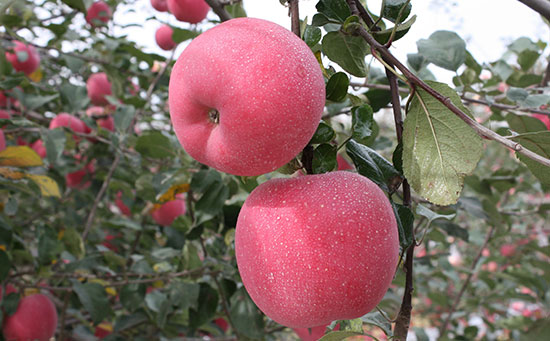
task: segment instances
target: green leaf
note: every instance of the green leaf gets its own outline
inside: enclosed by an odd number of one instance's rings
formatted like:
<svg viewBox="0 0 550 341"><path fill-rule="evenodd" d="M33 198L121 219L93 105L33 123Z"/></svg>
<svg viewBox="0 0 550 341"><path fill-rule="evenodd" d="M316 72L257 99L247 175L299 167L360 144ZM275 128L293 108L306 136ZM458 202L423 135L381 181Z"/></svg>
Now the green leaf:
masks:
<svg viewBox="0 0 550 341"><path fill-rule="evenodd" d="M341 66L344 70L357 77L366 77L366 67L365 58L369 51L368 45L363 38L358 36L346 35L339 31L327 33L322 40L322 51L330 60Z"/></svg>
<svg viewBox="0 0 550 341"><path fill-rule="evenodd" d="M347 75L343 72L338 72L332 75L327 83L326 88L326 97L327 99L335 102L339 102L343 101L346 97L348 92L349 83L349 79Z"/></svg>
<svg viewBox="0 0 550 341"><path fill-rule="evenodd" d="M332 127L323 121L321 121L318 126L317 129L309 143L310 144L318 144L331 142L334 138L335 137L335 133Z"/></svg>
<svg viewBox="0 0 550 341"><path fill-rule="evenodd" d="M528 91L525 90L525 89L513 87L510 87L506 94L506 97L511 100L515 102L520 102L525 100L529 95Z"/></svg>
<svg viewBox="0 0 550 341"><path fill-rule="evenodd" d="M407 54L407 62L411 69L417 72L428 65L429 61L422 55L418 53L413 53L415 54Z"/></svg>
<svg viewBox="0 0 550 341"><path fill-rule="evenodd" d="M113 117L116 129L121 132L126 131L132 122L134 118L135 114L135 109L133 106L123 105L118 105Z"/></svg>
<svg viewBox="0 0 550 341"><path fill-rule="evenodd" d="M520 53L517 60L523 71L527 71L532 67L533 67L540 56L540 53L535 51L527 50Z"/></svg>
<svg viewBox="0 0 550 341"><path fill-rule="evenodd" d="M468 243L469 240L469 235L468 230L463 228L456 224L447 220L439 220L434 223L434 225L444 231L450 236L456 237L461 239Z"/></svg>
<svg viewBox="0 0 550 341"><path fill-rule="evenodd" d="M44 144L46 149L48 161L52 164L56 164L55 163L64 151L66 140L66 136L65 132L59 129L55 129L53 130L47 130L43 132L44 140Z"/></svg>
<svg viewBox="0 0 550 341"><path fill-rule="evenodd" d="M480 137L463 121L442 104L423 90L418 89L411 103L404 123L403 142L403 166L404 174L413 188L417 193L431 202L440 205L449 205L457 202L462 188L464 177L472 173L481 157L482 153L482 145ZM456 92L443 83L428 81L429 85L444 96L450 98L451 102L465 113L469 113L468 109L464 106Z"/></svg>
<svg viewBox="0 0 550 341"><path fill-rule="evenodd" d="M391 92L387 90L379 89L369 89L365 94L368 100L369 105L372 107L373 112L377 112L388 105L391 101Z"/></svg>
<svg viewBox="0 0 550 341"><path fill-rule="evenodd" d="M198 36L200 32L174 27L171 26L173 31L172 36L173 41L177 44L187 40L192 39Z"/></svg>
<svg viewBox="0 0 550 341"><path fill-rule="evenodd" d="M391 322L378 311L373 311L361 317L361 320L365 323L379 327L384 332L386 336L391 336L393 335L392 330Z"/></svg>
<svg viewBox="0 0 550 341"><path fill-rule="evenodd" d="M313 48L316 44L320 42L322 35L321 29L315 26L313 26L307 25L303 33L303 39L307 45L311 48Z"/></svg>
<svg viewBox="0 0 550 341"><path fill-rule="evenodd" d="M8 256L6 252L0 249L0 283L5 280L8 276L9 272L11 268L11 261Z"/></svg>
<svg viewBox="0 0 550 341"><path fill-rule="evenodd" d="M65 245L67 251L77 258L82 258L85 254L85 249L84 242L82 238L80 233L79 233L73 228L66 228L63 236L62 240Z"/></svg>
<svg viewBox="0 0 550 341"><path fill-rule="evenodd" d="M550 97L549 95L541 94L536 94L532 95L530 94L525 100L521 102L521 106L527 108L534 108L536 109L542 106L542 105L546 105L550 103Z"/></svg>
<svg viewBox="0 0 550 341"><path fill-rule="evenodd" d="M131 329L139 325L149 321L148 315L144 311L140 310L133 314L127 315L125 314L118 317L114 326L114 333L118 333L122 331Z"/></svg>
<svg viewBox="0 0 550 341"><path fill-rule="evenodd" d="M34 110L45 105L47 103L59 97L59 94L55 94L47 96L34 95L30 94L26 94L23 96L18 96L19 101L20 100L24 107L25 107L29 110Z"/></svg>
<svg viewBox="0 0 550 341"><path fill-rule="evenodd" d="M411 11L412 5L409 0L383 0L382 5L382 17L387 19L394 23L399 19L400 22L403 22L409 15ZM402 10L401 17L399 15Z"/></svg>
<svg viewBox="0 0 550 341"><path fill-rule="evenodd" d="M82 13L86 13L87 12L86 7L83 0L62 0L62 2L66 4L70 7L78 10L82 12Z"/></svg>
<svg viewBox="0 0 550 341"><path fill-rule="evenodd" d="M191 189L196 193L202 193L202 195L195 204L196 211L201 215L197 221L197 225L211 219L222 211L224 205L229 196L229 189L223 182L220 173L214 170L210 169L208 170L202 170L194 174L191 183Z"/></svg>
<svg viewBox="0 0 550 341"><path fill-rule="evenodd" d="M506 116L506 120L510 128L517 133L523 133L539 131L546 131L547 129L546 125L540 120L534 117L523 115L516 115L512 113L508 113Z"/></svg>
<svg viewBox="0 0 550 341"><path fill-rule="evenodd" d="M72 71L76 73L78 73L80 69L84 66L85 62L85 61L76 57L67 55L63 55L62 58L64 59L67 66Z"/></svg>
<svg viewBox="0 0 550 341"><path fill-rule="evenodd" d="M373 132L373 126L374 122L373 115L374 113L372 108L367 104L365 104L358 107L354 107L351 109L352 115L352 138L359 142L364 144L371 136Z"/></svg>
<svg viewBox="0 0 550 341"><path fill-rule="evenodd" d="M345 0L320 0L316 6L317 11L323 14L328 18L335 20L343 24L347 18L352 14L347 3Z"/></svg>
<svg viewBox="0 0 550 341"><path fill-rule="evenodd" d="M119 294L120 300L125 309L132 312L138 309L141 305L143 303L146 292L146 286L144 285L133 284L129 284L124 286L120 289Z"/></svg>
<svg viewBox="0 0 550 341"><path fill-rule="evenodd" d="M329 172L333 170L337 167L337 161L336 157L337 151L337 146L325 143L320 145L314 150L312 168L314 174L319 174Z"/></svg>
<svg viewBox="0 0 550 341"><path fill-rule="evenodd" d="M392 200L390 200L393 209L397 224L399 236L400 246L402 250L406 250L413 242L414 215L411 209L401 204L396 203Z"/></svg>
<svg viewBox="0 0 550 341"><path fill-rule="evenodd" d="M174 156L174 149L169 138L159 131L147 131L137 139L136 146L135 148L142 156L157 159L165 158Z"/></svg>
<svg viewBox="0 0 550 341"><path fill-rule="evenodd" d="M312 19L312 26L317 26L317 27L326 25L326 24L330 23L330 19L325 15L321 13L318 13L314 15Z"/></svg>
<svg viewBox="0 0 550 341"><path fill-rule="evenodd" d="M200 285L196 283L191 283L179 281L177 282L172 282L170 288L170 301L175 305L184 310L189 308L198 309L198 301L199 297Z"/></svg>
<svg viewBox="0 0 550 341"><path fill-rule="evenodd" d="M413 24L415 23L416 19L416 15L413 15L410 19L402 24L398 25L395 31L393 41L396 41L403 37L410 29ZM383 44L387 43L394 29L394 27L383 30L372 32L373 36L379 43Z"/></svg>
<svg viewBox="0 0 550 341"><path fill-rule="evenodd" d="M455 71L466 61L466 43L455 32L447 31L436 31L427 39L420 39L417 43L418 52L426 58L430 62L438 66L451 71Z"/></svg>
<svg viewBox="0 0 550 341"><path fill-rule="evenodd" d="M200 288L198 301L199 303L198 309L191 308L189 314L189 321L191 329L196 329L205 323L211 320L215 315L219 300L217 291L212 288L211 286L206 283L200 283Z"/></svg>
<svg viewBox="0 0 550 341"><path fill-rule="evenodd" d="M495 63L492 64L492 71L497 75L504 81L507 81L510 76L514 73L514 69L504 61L500 60Z"/></svg>
<svg viewBox="0 0 550 341"><path fill-rule="evenodd" d="M539 155L540 155L546 158L550 158L550 131L541 131L539 132L525 133L513 137L512 140L519 143L524 147ZM518 157L529 169L542 184L546 185L550 185L550 168L521 154L515 153Z"/></svg>
<svg viewBox="0 0 550 341"><path fill-rule="evenodd" d="M110 304L105 290L103 286L97 283L85 283L83 284L73 279L72 286L74 291L77 295L85 310L89 312L92 320L94 324L98 324L108 317L112 315L111 305Z"/></svg>
<svg viewBox="0 0 550 341"><path fill-rule="evenodd" d="M151 310L155 312L159 312L161 308L161 307L168 299L167 295L163 293L159 290L154 290L145 295L145 303L147 307Z"/></svg>
<svg viewBox="0 0 550 341"><path fill-rule="evenodd" d="M351 158L354 163L359 174L365 176L373 181L385 191L391 193L397 189L403 180L402 176L386 159L379 155L376 151L353 140L350 140L346 145L346 149L347 153Z"/></svg>
<svg viewBox="0 0 550 341"><path fill-rule="evenodd" d="M242 3L239 2L231 5L227 5L223 8L231 15L232 18L244 17L247 17L246 11L244 9Z"/></svg>
<svg viewBox="0 0 550 341"><path fill-rule="evenodd" d="M16 293L9 293L11 294L6 295L2 301L2 309L6 311L4 312L9 316L13 315L17 310L19 303L20 299L20 295Z"/></svg>
<svg viewBox="0 0 550 341"><path fill-rule="evenodd" d="M233 325L238 332L252 339L262 339L264 332L264 322L263 315L256 306L249 296L245 289L241 288L231 297L230 306L230 314Z"/></svg>
<svg viewBox="0 0 550 341"><path fill-rule="evenodd" d="M363 333L354 332L350 331L333 331L331 332L326 334L321 338L317 341L339 341L347 339L349 337L359 335L363 335Z"/></svg>
<svg viewBox="0 0 550 341"><path fill-rule="evenodd" d="M60 88L61 99L64 103L68 105L68 111L71 112L79 111L83 109L88 105L89 101L87 94L86 88L83 86L75 86L69 83L64 83Z"/></svg>

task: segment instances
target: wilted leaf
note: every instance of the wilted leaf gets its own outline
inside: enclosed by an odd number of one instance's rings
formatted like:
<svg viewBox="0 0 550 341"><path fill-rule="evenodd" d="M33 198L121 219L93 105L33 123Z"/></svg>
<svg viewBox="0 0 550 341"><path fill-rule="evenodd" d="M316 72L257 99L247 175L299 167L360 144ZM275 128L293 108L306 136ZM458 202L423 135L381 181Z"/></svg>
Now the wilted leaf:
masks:
<svg viewBox="0 0 550 341"><path fill-rule="evenodd" d="M8 146L6 149L0 152L0 166L23 167L34 167L43 165L43 162L41 158L34 150L29 147L25 146Z"/></svg>
<svg viewBox="0 0 550 341"><path fill-rule="evenodd" d="M60 198L61 196L60 190L58 184L51 178L47 176L43 175L29 174L24 175L30 179L37 184L40 189L42 196L51 196L55 197Z"/></svg>

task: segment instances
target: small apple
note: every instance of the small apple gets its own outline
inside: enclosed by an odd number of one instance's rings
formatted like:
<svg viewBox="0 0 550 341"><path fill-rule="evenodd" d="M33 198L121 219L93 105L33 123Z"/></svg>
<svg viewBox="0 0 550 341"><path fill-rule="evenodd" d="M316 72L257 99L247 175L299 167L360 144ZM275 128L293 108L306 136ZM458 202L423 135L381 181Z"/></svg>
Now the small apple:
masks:
<svg viewBox="0 0 550 341"><path fill-rule="evenodd" d="M11 117L11 113L8 111L0 109L0 119L10 119Z"/></svg>
<svg viewBox="0 0 550 341"><path fill-rule="evenodd" d="M177 217L186 213L186 208L185 199L184 201L181 196L174 200L166 202L160 205L160 207L154 210L151 214L153 219L158 225L167 226L171 225Z"/></svg>
<svg viewBox="0 0 550 341"><path fill-rule="evenodd" d="M538 119L543 122L546 126L549 131L550 129L550 116L543 114L533 114L532 116Z"/></svg>
<svg viewBox="0 0 550 341"><path fill-rule="evenodd" d="M79 118L74 116L67 113L61 113L54 117L50 123L49 129L54 129L60 127L66 127L74 131L74 132L87 134L91 131L89 127ZM80 137L73 135L75 141L80 141Z"/></svg>
<svg viewBox="0 0 550 341"><path fill-rule="evenodd" d="M293 330L302 341L316 341L323 337L325 334L326 329L328 325L329 324L324 324L326 325L323 325L311 328L293 328ZM333 329L335 330L339 330L339 325L335 325L337 326Z"/></svg>
<svg viewBox="0 0 550 341"><path fill-rule="evenodd" d="M3 326L3 332L5 340L29 340L48 341L53 337L57 326L57 312L55 306L49 298L42 294L34 294L22 298L19 302L18 308L14 314L10 316L5 316Z"/></svg>
<svg viewBox="0 0 550 341"><path fill-rule="evenodd" d="M100 73L95 73L90 76L87 81L86 85L88 96L93 105L102 106L109 104L109 103L106 97L112 94L111 85L105 72L98 72Z"/></svg>
<svg viewBox="0 0 550 341"><path fill-rule="evenodd" d="M172 38L173 30L170 26L166 25L161 25L157 30L155 34L155 38L158 45L161 49L166 50L172 50L177 45L173 40Z"/></svg>
<svg viewBox="0 0 550 341"><path fill-rule="evenodd" d="M65 176L66 184L67 187L77 189L86 189L90 187L91 183L91 178L95 170L93 160L81 169L77 171L69 173Z"/></svg>
<svg viewBox="0 0 550 341"><path fill-rule="evenodd" d="M511 244L505 244L500 247L500 252L502 256L506 257L510 257L514 255L516 250L516 246Z"/></svg>
<svg viewBox="0 0 550 341"><path fill-rule="evenodd" d="M37 140L31 144L31 148L42 158L45 158L47 155L47 151L45 146L44 145L42 140L40 139Z"/></svg>
<svg viewBox="0 0 550 341"><path fill-rule="evenodd" d="M115 131L114 119L110 114L110 110L105 110L105 108L100 106L92 106L86 110L87 116L94 118L96 121L97 126L110 131ZM91 139L92 143L96 141L95 139Z"/></svg>
<svg viewBox="0 0 550 341"><path fill-rule="evenodd" d="M354 168L344 157L339 154L337 156L337 160L338 170L353 170Z"/></svg>
<svg viewBox="0 0 550 341"><path fill-rule="evenodd" d="M325 102L325 86L321 69L309 47L293 33L274 23L262 19L238 18L224 22L201 34L190 43L179 57L171 73L169 87L169 103L171 119L176 135L186 152L197 161L227 173L244 176L254 176L270 172L285 165L305 147L316 130L322 114Z"/></svg>
<svg viewBox="0 0 550 341"><path fill-rule="evenodd" d="M207 14L210 10L210 6L203 0L167 0L168 10L175 16L177 20L194 24L198 23L205 19Z"/></svg>
<svg viewBox="0 0 550 341"><path fill-rule="evenodd" d="M399 258L399 241L397 225L391 204L382 190L370 180L356 173L344 171L282 179L272 179L260 185L248 196L238 216L235 235L235 251L238 268L245 288L260 310L276 322L292 328L310 328L328 324L335 320L355 319L369 312L382 300L392 281Z"/></svg>
<svg viewBox="0 0 550 341"><path fill-rule="evenodd" d="M131 211L129 207L123 202L122 197L122 191L118 191L116 196L115 203L118 208L122 214L129 217L130 215L131 217Z"/></svg>
<svg viewBox="0 0 550 341"><path fill-rule="evenodd" d="M86 22L93 27L102 26L106 24L111 18L112 14L110 7L103 1L94 2L88 9L86 16Z"/></svg>
<svg viewBox="0 0 550 341"><path fill-rule="evenodd" d="M168 7L167 0L152 0L150 1L153 8L160 12L168 12Z"/></svg>
<svg viewBox="0 0 550 341"><path fill-rule="evenodd" d="M22 42L18 41L14 41L15 47L12 48L13 52L6 52L5 54L6 58L12 65L15 70L23 72L27 75L31 74L39 67L40 61L40 57L33 45L27 45Z"/></svg>

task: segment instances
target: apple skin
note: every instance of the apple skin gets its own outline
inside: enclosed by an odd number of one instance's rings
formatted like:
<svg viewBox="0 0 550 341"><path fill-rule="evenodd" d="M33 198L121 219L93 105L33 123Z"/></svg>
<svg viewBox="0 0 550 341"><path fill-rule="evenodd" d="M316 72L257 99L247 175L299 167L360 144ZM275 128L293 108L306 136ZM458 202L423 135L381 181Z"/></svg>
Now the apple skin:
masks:
<svg viewBox="0 0 550 341"><path fill-rule="evenodd" d="M54 129L60 127L67 127L75 132L87 134L92 130L80 119L74 116L67 113L60 113L50 121L49 129ZM74 135L73 137L77 142L80 141L80 137Z"/></svg>
<svg viewBox="0 0 550 341"><path fill-rule="evenodd" d="M86 189L90 187L91 183L90 179L94 172L95 168L93 162L89 162L86 166L79 170L74 172L69 173L65 176L66 186L70 188L77 189Z"/></svg>
<svg viewBox="0 0 550 341"><path fill-rule="evenodd" d="M319 123L325 102L325 86L320 66L308 46L294 34L282 27L266 20L249 18L237 18L222 23L200 35L191 42L179 57L172 71L169 86L169 101L171 120L180 143L188 154L201 163L230 174L245 176L254 176L270 172L286 164L305 147L313 135ZM209 113L213 108L219 112L219 123L213 123Z"/></svg>
<svg viewBox="0 0 550 341"><path fill-rule="evenodd" d="M542 114L533 114L532 116L538 119L543 122L546 126L549 131L550 129L550 116Z"/></svg>
<svg viewBox="0 0 550 341"><path fill-rule="evenodd" d="M4 110L0 109L0 119L10 119L11 117L11 115L9 111Z"/></svg>
<svg viewBox="0 0 550 341"><path fill-rule="evenodd" d="M358 318L369 312L382 300L392 281L399 257L399 242L397 225L391 205L382 190L370 180L355 173L343 171L284 179L272 179L258 186L247 198L239 214L235 236L235 251L238 268L245 288L260 310L276 322L292 328L310 328L328 324L335 320L344 320Z"/></svg>
<svg viewBox="0 0 550 341"><path fill-rule="evenodd" d="M177 217L186 213L186 206L185 201L180 197L174 200L163 203L158 209L154 210L151 214L153 219L158 225L167 226L171 225Z"/></svg>
<svg viewBox="0 0 550 341"><path fill-rule="evenodd" d="M6 107L7 105L7 98L2 90L1 92L0 90L0 107Z"/></svg>
<svg viewBox="0 0 550 341"><path fill-rule="evenodd" d="M10 284L8 284L4 287L6 287L6 295L9 295L11 293L15 293L17 292L16 288L12 285ZM0 287L0 302L2 301L3 291L1 284Z"/></svg>
<svg viewBox="0 0 550 341"><path fill-rule="evenodd" d="M36 50L33 46L25 44L19 41L14 41L15 47L13 47L13 51L16 53L8 52L5 53L6 58L12 65L15 70L23 72L27 75L31 74L39 67L40 61L40 57ZM27 56L26 60L22 61L18 60L17 52L26 52Z"/></svg>
<svg viewBox="0 0 550 341"><path fill-rule="evenodd" d="M118 208L123 215L130 217L131 215L131 211L129 207L125 204L124 203L122 199L122 191L118 191L116 196L115 203Z"/></svg>
<svg viewBox="0 0 550 341"><path fill-rule="evenodd" d="M112 13L110 8L105 2L101 1L95 2L89 7L85 18L87 23L94 27L100 26L105 24L111 19Z"/></svg>
<svg viewBox="0 0 550 341"><path fill-rule="evenodd" d="M337 165L338 165L337 169L340 170L353 170L354 168L344 157L339 154L338 156L337 154Z"/></svg>
<svg viewBox="0 0 550 341"><path fill-rule="evenodd" d="M510 257L514 255L516 251L516 246L511 244L505 244L500 247L500 252L502 256L506 257Z"/></svg>
<svg viewBox="0 0 550 341"><path fill-rule="evenodd" d="M211 7L203 0L167 0L168 11L174 15L177 20L194 24L198 23L205 19Z"/></svg>
<svg viewBox="0 0 550 341"><path fill-rule="evenodd" d="M105 96L108 96L112 94L111 84L108 79L107 75L103 72L99 72L91 75L87 80L86 85L88 96L93 104L97 106L104 106L110 104Z"/></svg>
<svg viewBox="0 0 550 341"><path fill-rule="evenodd" d="M154 9L160 12L168 12L168 5L166 0L150 0L151 4Z"/></svg>
<svg viewBox="0 0 550 341"><path fill-rule="evenodd" d="M161 25L157 30L155 34L155 39L159 47L164 50L172 50L177 45L173 40L172 38L173 30L170 26L166 25Z"/></svg>
<svg viewBox="0 0 550 341"><path fill-rule="evenodd" d="M45 158L47 155L47 151L45 146L44 145L42 140L40 139L37 140L31 144L31 148L42 158Z"/></svg>
<svg viewBox="0 0 550 341"><path fill-rule="evenodd" d="M48 297L42 294L34 294L20 299L17 311L11 316L5 316L3 327L3 332L5 340L32 340L47 341L54 336L57 325L57 312L55 306Z"/></svg>

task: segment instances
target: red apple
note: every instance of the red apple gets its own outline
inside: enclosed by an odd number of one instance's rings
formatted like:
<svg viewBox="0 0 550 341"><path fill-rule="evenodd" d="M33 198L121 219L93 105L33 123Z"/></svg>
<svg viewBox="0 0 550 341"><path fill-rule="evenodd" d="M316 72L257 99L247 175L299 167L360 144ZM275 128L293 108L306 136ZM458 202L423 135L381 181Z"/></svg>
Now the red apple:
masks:
<svg viewBox="0 0 550 341"><path fill-rule="evenodd" d="M40 61L40 57L33 45L27 45L22 42L18 41L14 41L15 47L13 47L12 52L6 52L5 54L6 58L12 65L15 70L23 72L27 75L31 74L39 67Z"/></svg>
<svg viewBox="0 0 550 341"><path fill-rule="evenodd" d="M77 171L69 173L65 176L66 184L67 187L77 189L85 189L91 186L91 178L95 170L94 166L93 161L88 163L85 167Z"/></svg>
<svg viewBox="0 0 550 341"><path fill-rule="evenodd" d="M10 119L11 117L11 115L9 111L4 110L0 109L0 119Z"/></svg>
<svg viewBox="0 0 550 341"><path fill-rule="evenodd" d="M106 3L102 1L95 2L88 8L86 16L86 22L93 27L101 26L105 24L110 20L112 15L110 7Z"/></svg>
<svg viewBox="0 0 550 341"><path fill-rule="evenodd" d="M228 322L223 318L218 318L213 322L224 332L225 332L228 330L229 326Z"/></svg>
<svg viewBox="0 0 550 341"><path fill-rule="evenodd" d="M307 328L325 325L335 320L355 319L371 311L383 298L391 283L399 259L399 241L395 217L390 203L383 191L367 178L352 172L338 171L330 173L283 179L272 179L258 186L247 198L239 214L235 235L235 251L238 268L244 285L253 301L268 317L285 326Z"/></svg>
<svg viewBox="0 0 550 341"><path fill-rule="evenodd" d="M104 107L98 106L92 106L86 110L86 114L90 117L95 118L97 126L110 131L115 131L114 118L110 116L110 112L106 111ZM95 139L91 139L92 143L96 141Z"/></svg>
<svg viewBox="0 0 550 341"><path fill-rule="evenodd" d="M61 113L54 117L50 123L49 129L54 129L60 127L66 127L74 131L74 132L87 134L90 133L90 128L79 118L74 116L67 113ZM74 137L75 141L79 141L81 139L75 135Z"/></svg>
<svg viewBox="0 0 550 341"><path fill-rule="evenodd" d="M505 244L500 247L500 252L502 256L506 257L510 257L514 255L516 250L516 249L515 245L509 244Z"/></svg>
<svg viewBox="0 0 550 341"><path fill-rule="evenodd" d="M158 45L161 49L166 50L172 50L177 45L173 40L172 38L173 30L170 26L166 25L161 25L157 30L155 34L155 38Z"/></svg>
<svg viewBox="0 0 550 341"><path fill-rule="evenodd" d="M128 217L131 216L131 211L127 205L125 205L122 199L122 191L118 191L116 196L115 203L118 208L122 214L128 216Z"/></svg>
<svg viewBox="0 0 550 341"><path fill-rule="evenodd" d="M106 337L111 334L113 330L113 326L111 323L107 322L101 322L96 328L94 334L97 338L102 339Z"/></svg>
<svg viewBox="0 0 550 341"><path fill-rule="evenodd" d="M0 90L0 107L4 107L7 106L7 98L2 90L1 92Z"/></svg>
<svg viewBox="0 0 550 341"><path fill-rule="evenodd" d="M168 12L168 7L167 0L150 0L152 7L158 11L163 12Z"/></svg>
<svg viewBox="0 0 550 341"><path fill-rule="evenodd" d="M47 151L45 146L44 145L42 140L40 139L39 139L32 143L31 147L41 158L45 158L47 155Z"/></svg>
<svg viewBox="0 0 550 341"><path fill-rule="evenodd" d="M4 133L2 129L0 129L0 151L3 151L6 147L6 142Z"/></svg>
<svg viewBox="0 0 550 341"><path fill-rule="evenodd" d="M316 130L322 114L325 101L325 86L320 66L308 46L295 35L281 26L265 20L249 18L237 18L222 23L195 38L180 55L171 73L169 88L169 103L171 118L177 137L187 153L200 162L224 172L244 176L253 176L263 174L279 168L294 158L307 144Z"/></svg>
<svg viewBox="0 0 550 341"><path fill-rule="evenodd" d="M549 131L550 129L550 116L542 114L533 114L532 116L542 121L546 126Z"/></svg>
<svg viewBox="0 0 550 341"><path fill-rule="evenodd" d="M207 14L210 10L210 6L203 0L167 0L168 10L175 16L177 20L194 24L198 23L205 19Z"/></svg>
<svg viewBox="0 0 550 341"><path fill-rule="evenodd" d="M328 325L329 324L324 324L326 325L323 325L311 328L293 328L293 330L302 341L316 341L323 337L325 334L326 329ZM339 330L339 325L335 325L337 326L333 329L335 330Z"/></svg>
<svg viewBox="0 0 550 341"><path fill-rule="evenodd" d="M86 85L88 96L93 105L103 106L109 104L108 99L104 96L108 96L112 94L111 85L106 74L104 72L100 72L91 75L88 79Z"/></svg>
<svg viewBox="0 0 550 341"><path fill-rule="evenodd" d="M158 209L154 210L151 214L154 221L158 224L163 226L167 226L171 225L176 218L181 215L184 215L186 212L185 200L180 197L162 204Z"/></svg>
<svg viewBox="0 0 550 341"><path fill-rule="evenodd" d="M42 294L34 294L20 299L16 312L11 316L5 316L3 327L3 332L5 340L32 340L47 341L54 336L57 325L57 312L55 306L48 297Z"/></svg>
<svg viewBox="0 0 550 341"><path fill-rule="evenodd" d="M339 155L337 157L338 170L353 170L354 168L343 156Z"/></svg>

